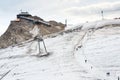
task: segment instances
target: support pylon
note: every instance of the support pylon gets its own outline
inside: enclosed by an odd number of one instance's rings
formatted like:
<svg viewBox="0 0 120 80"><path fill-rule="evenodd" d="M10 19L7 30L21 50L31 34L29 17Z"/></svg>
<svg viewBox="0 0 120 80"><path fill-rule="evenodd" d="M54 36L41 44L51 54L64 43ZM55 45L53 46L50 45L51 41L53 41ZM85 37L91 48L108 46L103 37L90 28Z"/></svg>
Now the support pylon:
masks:
<svg viewBox="0 0 120 80"><path fill-rule="evenodd" d="M39 37L36 38L38 42L39 52L39 54L43 53L41 51L40 44L41 46L40 42L42 42L46 53L48 53L47 50L45 43L43 38Z"/></svg>

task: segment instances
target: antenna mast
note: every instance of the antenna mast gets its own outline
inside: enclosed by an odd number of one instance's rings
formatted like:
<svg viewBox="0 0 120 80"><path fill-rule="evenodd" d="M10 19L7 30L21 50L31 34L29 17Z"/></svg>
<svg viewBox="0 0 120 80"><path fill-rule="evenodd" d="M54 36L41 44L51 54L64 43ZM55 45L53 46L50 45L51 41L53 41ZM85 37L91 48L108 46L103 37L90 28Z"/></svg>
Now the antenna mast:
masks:
<svg viewBox="0 0 120 80"><path fill-rule="evenodd" d="M22 14L22 9L20 11Z"/></svg>
<svg viewBox="0 0 120 80"><path fill-rule="evenodd" d="M101 12L102 20L104 20L104 18L103 9Z"/></svg>
<svg viewBox="0 0 120 80"><path fill-rule="evenodd" d="M65 19L65 27L67 27L67 19Z"/></svg>

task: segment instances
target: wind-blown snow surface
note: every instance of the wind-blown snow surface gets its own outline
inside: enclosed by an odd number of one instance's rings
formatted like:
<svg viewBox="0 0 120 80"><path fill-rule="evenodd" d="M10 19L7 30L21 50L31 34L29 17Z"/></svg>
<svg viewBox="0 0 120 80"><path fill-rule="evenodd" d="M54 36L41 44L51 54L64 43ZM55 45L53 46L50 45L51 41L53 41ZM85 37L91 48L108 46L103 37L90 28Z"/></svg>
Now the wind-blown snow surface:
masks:
<svg viewBox="0 0 120 80"><path fill-rule="evenodd" d="M120 70L120 50L120 46L119 48L120 42L120 26L118 26L112 27L111 25L107 25L108 26L107 27L99 29L89 29L91 30L84 29L81 31L74 31L70 33L56 36L58 37L44 39L47 47L48 52L50 52L50 56L39 57L32 55L38 53L37 42L35 41L16 46L14 47L10 47L6 49L1 49L0 52L0 77L4 76L9 70L11 70L6 76L1 79L4 80L117 80L117 76L119 76ZM108 72L110 72L110 76L105 75ZM41 48L44 50L43 46L41 41ZM93 24L91 27L94 28ZM103 25L101 26L105 26L107 24Z"/></svg>

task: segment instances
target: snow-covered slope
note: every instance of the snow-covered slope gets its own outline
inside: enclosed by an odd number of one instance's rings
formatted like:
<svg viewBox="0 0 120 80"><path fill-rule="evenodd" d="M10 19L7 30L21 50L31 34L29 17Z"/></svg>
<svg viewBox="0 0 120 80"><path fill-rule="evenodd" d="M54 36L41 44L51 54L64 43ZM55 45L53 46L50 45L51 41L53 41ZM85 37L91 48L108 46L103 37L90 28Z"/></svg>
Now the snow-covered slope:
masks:
<svg viewBox="0 0 120 80"><path fill-rule="evenodd" d="M49 38L45 39L46 47L47 45L47 50L50 54L50 55L42 57L34 56L38 53L38 49L37 42L35 41L30 42L15 46L16 47L10 47L6 49L1 49L0 52L0 75L1 79L0 80L116 80L119 75L120 71L120 63L119 65L120 59L120 46L119 48L120 42L120 30L119 21L113 20L112 19L112 23L106 24L110 21L106 21L107 23L101 22L99 22L103 25L98 27L104 27L97 29L99 28L95 26L98 25L98 21L93 24L97 24L95 25L88 25L92 23L87 23L83 25L82 26L82 30L75 30L72 28L73 31L68 32L70 33L65 33L56 37L52 38ZM41 41L41 47L44 52L44 48ZM109 71L110 75L106 75Z"/></svg>
<svg viewBox="0 0 120 80"><path fill-rule="evenodd" d="M94 66L106 72L107 73L108 71L111 75L112 76L118 76L118 75L120 71L120 53L119 55L120 51L119 52L120 48L120 26L112 27L111 26L97 30L96 31L92 33L92 35L88 33L88 35L86 36L88 36L86 40L84 41L83 46L80 50L79 48L79 50L84 52L81 52L81 56L83 54L88 61L89 63L89 60L91 64L94 64ZM80 55L79 53L78 55Z"/></svg>

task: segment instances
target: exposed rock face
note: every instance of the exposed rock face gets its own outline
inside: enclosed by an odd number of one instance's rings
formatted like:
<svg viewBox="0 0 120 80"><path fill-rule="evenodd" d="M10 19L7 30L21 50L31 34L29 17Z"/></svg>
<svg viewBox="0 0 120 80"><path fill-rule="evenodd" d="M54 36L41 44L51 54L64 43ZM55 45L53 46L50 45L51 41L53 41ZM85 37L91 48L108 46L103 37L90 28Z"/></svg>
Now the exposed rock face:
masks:
<svg viewBox="0 0 120 80"><path fill-rule="evenodd" d="M64 30L65 26L64 24L56 22L57 21L48 21L49 24L50 22L51 27L47 27L44 25L38 25L38 26L41 30L42 35L45 35L57 32Z"/></svg>
<svg viewBox="0 0 120 80"><path fill-rule="evenodd" d="M11 22L7 30L0 38L0 48L5 48L14 44L16 44L22 42L31 38L32 38L32 34L29 32L34 28L35 24L33 22L23 19L19 19L21 20L11 21ZM50 21L47 23L50 23L51 27L47 27L46 25L41 24L37 24L38 28L40 28L42 36L43 35L45 35L61 31L62 30L64 30L65 26L64 24L56 22L57 21ZM33 18L39 20L41 20L45 21L39 17L35 16L30 16L30 18Z"/></svg>

